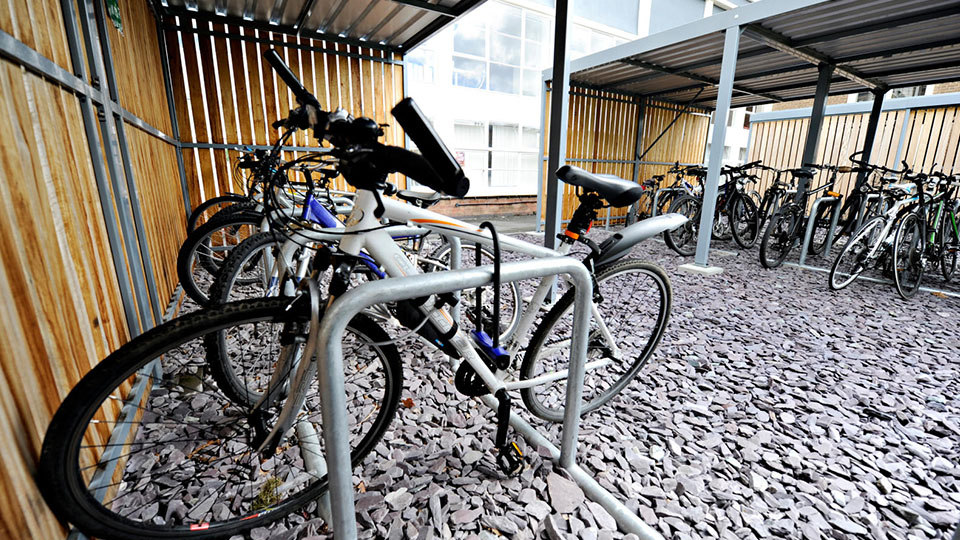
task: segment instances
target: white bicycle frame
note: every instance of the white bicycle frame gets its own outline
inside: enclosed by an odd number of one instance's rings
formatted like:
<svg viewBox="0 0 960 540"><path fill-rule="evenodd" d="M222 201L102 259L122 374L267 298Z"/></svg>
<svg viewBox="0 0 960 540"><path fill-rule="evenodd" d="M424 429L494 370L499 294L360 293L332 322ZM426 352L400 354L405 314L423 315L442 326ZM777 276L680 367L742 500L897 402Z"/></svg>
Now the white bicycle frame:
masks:
<svg viewBox="0 0 960 540"><path fill-rule="evenodd" d="M915 195L901 199L895 202L889 210L884 215L885 223L877 242L871 248L865 259L870 261L876 256L879 249L886 241L891 231L897 220L895 219L899 211L907 205L918 200L919 196ZM906 192L911 192L916 189L916 184L912 183L901 183L888 185L888 189L900 189Z"/></svg>
<svg viewBox="0 0 960 540"><path fill-rule="evenodd" d="M373 192L360 190L345 229L300 229L287 233L294 237L281 248L280 260L271 274L271 286L282 273L296 268L298 277L305 277L307 269L303 258L294 263L293 257L297 248L307 243L339 244L339 250L354 257L365 251L380 266L388 277L402 277L422 272L397 244L392 237L404 235L420 235L431 232L489 246L494 244L490 233L471 224L413 205L383 197L384 219L408 224L386 227L373 215L378 203ZM566 368L525 380L510 380L506 370L492 371L480 357L471 340L461 328L449 341L465 361L471 365L492 392L502 389L513 390L537 386L568 377ZM520 351L541 307L554 284L555 279L543 279L539 285L530 302L526 305L516 330L504 347L512 359ZM500 248L538 258L565 256L570 250L570 244L562 244L558 250L553 250L508 236L499 235ZM587 363L586 370L601 368L622 357L621 352L600 314L595 303L591 303L591 313L600 333L609 345L613 357ZM431 300L419 308L443 334L453 329L454 318L447 310L435 307L435 301Z"/></svg>

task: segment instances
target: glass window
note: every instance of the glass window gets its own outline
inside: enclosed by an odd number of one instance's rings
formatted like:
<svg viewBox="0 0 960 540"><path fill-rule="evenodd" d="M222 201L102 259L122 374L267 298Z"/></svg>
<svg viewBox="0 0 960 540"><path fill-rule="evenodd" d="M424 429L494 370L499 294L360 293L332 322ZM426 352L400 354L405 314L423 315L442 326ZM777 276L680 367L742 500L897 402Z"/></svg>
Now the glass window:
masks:
<svg viewBox="0 0 960 540"><path fill-rule="evenodd" d="M526 23L525 38L543 43L550 41L548 36L552 33L550 29L548 20L544 17L528 12L525 17Z"/></svg>
<svg viewBox="0 0 960 540"><path fill-rule="evenodd" d="M453 69L453 84L459 86L470 88L482 89L486 88L486 62L462 57L454 56L453 59L454 64Z"/></svg>
<svg viewBox="0 0 960 540"><path fill-rule="evenodd" d="M514 148L518 146L519 142L519 126L516 124L491 124L491 147L498 148Z"/></svg>
<svg viewBox="0 0 960 540"><path fill-rule="evenodd" d="M521 9L517 7L500 4L490 4L494 7L490 15L491 30L518 37L521 36L522 21L521 16Z"/></svg>
<svg viewBox="0 0 960 540"><path fill-rule="evenodd" d="M526 67L537 68L541 66L541 57L540 44L532 41L526 41L524 51L524 61L523 65Z"/></svg>
<svg viewBox="0 0 960 540"><path fill-rule="evenodd" d="M497 33L492 33L490 45L490 60L496 62L519 66L521 57L521 40L517 38Z"/></svg>
<svg viewBox="0 0 960 540"><path fill-rule="evenodd" d="M486 29L485 24L481 23L467 24L458 22L454 28L454 51L481 57L486 56Z"/></svg>
<svg viewBox="0 0 960 540"><path fill-rule="evenodd" d="M500 64L490 63L490 90L516 94L520 93L520 69L515 67L508 66Z"/></svg>
<svg viewBox="0 0 960 540"><path fill-rule="evenodd" d="M537 70L524 69L523 72L523 84L522 93L526 96L538 96L541 89L540 87L541 81L541 72Z"/></svg>
<svg viewBox="0 0 960 540"><path fill-rule="evenodd" d="M454 135L457 146L473 148L483 148L487 147L487 136L485 126L481 123L471 123L459 122L454 124Z"/></svg>
<svg viewBox="0 0 960 540"><path fill-rule="evenodd" d="M539 137L540 133L538 129L534 128L524 127L522 130L522 146L528 148L539 148Z"/></svg>

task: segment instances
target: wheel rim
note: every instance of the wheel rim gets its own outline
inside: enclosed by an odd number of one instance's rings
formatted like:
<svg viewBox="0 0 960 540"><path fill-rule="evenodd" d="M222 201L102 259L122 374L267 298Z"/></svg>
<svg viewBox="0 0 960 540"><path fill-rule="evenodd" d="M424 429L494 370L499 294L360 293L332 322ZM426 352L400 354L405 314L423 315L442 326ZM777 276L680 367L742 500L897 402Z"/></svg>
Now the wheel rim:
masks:
<svg viewBox="0 0 960 540"><path fill-rule="evenodd" d="M217 330L213 329L162 352L102 400L75 455L78 459L72 480L87 496L84 503L96 512L129 527L175 536L258 521L274 511L278 518L302 504L301 496L313 500L326 486L326 476L311 473L304 461L323 457L322 424L318 392L314 386L298 416L295 429L270 457L262 460L255 450L258 431L242 406L224 396L205 370L204 339ZM351 447L363 449L353 455L355 464L379 437L372 437L376 425L390 420L383 400L392 398L384 375L389 368L378 349L360 344L358 335L348 332L344 350L361 354L358 358L345 354ZM278 351L280 324L260 320L231 326L248 330L245 349L258 343L262 358ZM117 472L99 486L85 483L98 478L93 471L104 470L105 463ZM130 400L139 386L149 387L149 393L137 403ZM123 403L131 413L117 418L116 412ZM124 426L129 427L128 438L119 437ZM279 407L271 407L267 415L276 415Z"/></svg>
<svg viewBox="0 0 960 540"><path fill-rule="evenodd" d="M833 268L831 279L835 289L843 288L856 279L869 265L868 257L870 249L876 244L881 229L882 222L873 222L851 239L838 256Z"/></svg>
<svg viewBox="0 0 960 540"><path fill-rule="evenodd" d="M603 301L597 306L618 350L619 354L610 346L595 320L591 320L587 359L588 366L583 387L584 412L591 410L607 399L606 395L618 392L631 379L622 380L625 376L642 368L660 339L668 312L661 308L669 301L667 285L662 276L644 268L629 267L604 279L600 286ZM538 351L535 371L524 374L524 378L531 378L564 369L569 365L573 318L572 303L556 323ZM562 379L533 389L539 406L546 411L552 411L552 420L560 420L565 403L567 384ZM631 314L626 317L625 309Z"/></svg>
<svg viewBox="0 0 960 540"><path fill-rule="evenodd" d="M689 198L685 198L671 208L671 212L675 213L679 213L689 218L686 222L675 230L668 232L675 246L680 249L684 248L690 243L695 240L698 232L700 207L699 203L695 199Z"/></svg>

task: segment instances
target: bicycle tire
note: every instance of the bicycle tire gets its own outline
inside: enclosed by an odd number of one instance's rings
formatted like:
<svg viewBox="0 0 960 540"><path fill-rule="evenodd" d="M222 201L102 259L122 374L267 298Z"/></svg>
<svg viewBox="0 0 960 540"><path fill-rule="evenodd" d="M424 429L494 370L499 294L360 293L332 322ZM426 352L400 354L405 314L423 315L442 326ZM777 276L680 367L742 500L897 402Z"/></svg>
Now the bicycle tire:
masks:
<svg viewBox="0 0 960 540"><path fill-rule="evenodd" d="M519 324L523 310L523 302L519 286L516 282L501 283L501 298L500 341L504 344L511 336ZM428 271L431 264L442 270L450 269L449 254L451 247L447 242L435 249L426 259L421 259L421 267ZM461 292L461 313L476 326L475 311L474 289L468 289ZM492 321L492 313L485 308L493 303L493 292L492 285L483 287L481 297L484 310L483 315L488 322ZM475 266L475 248L466 244L461 250L461 269ZM486 264L492 264L494 257L493 252L482 246L481 251L481 263Z"/></svg>
<svg viewBox="0 0 960 540"><path fill-rule="evenodd" d="M596 273L596 283L603 300L597 306L621 350L628 355L640 351L621 374L613 374L614 381L608 386L604 383L599 392L588 395L588 391L597 389L597 370L587 370L581 411L583 415L603 405L624 389L636 376L656 350L668 323L672 304L672 288L666 272L657 265L634 259L627 259L601 266ZM569 338L572 327L572 310L576 288L570 288L554 305L534 331L521 364L520 380L528 380L537 376L544 364L554 361L548 355L556 351L558 355L557 363L564 367L569 361ZM522 389L521 396L527 408L539 418L553 422L562 422L566 388L563 379L552 384ZM648 275L650 288L645 292L635 278L626 284L610 280L628 273ZM595 341L598 331L591 320L591 336L587 355L588 363L594 354L602 354L607 347ZM623 310L624 315L610 315L613 309ZM652 317L644 317L644 309L649 309L648 315L657 314ZM619 294L628 294L628 298L622 299ZM643 294L650 298L639 298Z"/></svg>
<svg viewBox="0 0 960 540"><path fill-rule="evenodd" d="M731 232L734 240L742 249L751 249L756 243L759 236L759 219L758 210L754 201L750 198L739 193L731 205Z"/></svg>
<svg viewBox="0 0 960 540"><path fill-rule="evenodd" d="M258 230L262 219L259 215L242 212L232 214L222 219L213 219L200 227L184 241L178 253L177 264L177 273L184 292L201 306L209 305L208 287L199 282L205 279L213 280L219 272L223 261L231 248L243 241L239 239L241 229L251 237ZM212 242L210 238L216 238L216 242ZM214 249L214 243L220 244Z"/></svg>
<svg viewBox="0 0 960 540"><path fill-rule="evenodd" d="M223 210L238 203L251 202L250 198L244 195L230 193L206 200L193 209L187 220L187 233L190 234L197 228L199 220L206 212L219 205L227 205L213 214L212 213L211 218Z"/></svg>
<svg viewBox="0 0 960 540"><path fill-rule="evenodd" d="M319 442L310 435L306 424L314 425L310 415L319 410L318 394L311 394L301 411L297 427L275 454L261 462L249 416L217 392L217 387L201 370L204 362L193 365L191 357L204 348L200 344L210 332L252 324L309 325L309 307L305 301L291 303L290 298L271 298L230 304L195 312L156 327L122 346L82 378L54 415L43 443L38 470L38 485L55 515L92 537L113 540L129 538L209 540L228 537L267 524L315 501L327 488L327 477L307 470L304 463ZM383 386L374 390L364 381L346 383L358 396L347 401L352 421L352 462L354 467L373 449L395 414L402 385L399 356L394 346L384 346L373 351L381 361ZM118 469L106 478L109 499L101 504L88 487L91 467L99 470L106 454ZM360 344L385 337L384 331L362 316L350 321L351 334ZM120 426L138 424L126 436L107 425L115 421ZM345 369L368 359L357 360L345 353ZM149 388L140 398L134 391L141 383ZM170 499L169 505L160 505L154 498L163 496ZM158 359L163 377L155 376ZM306 440L296 438L302 428ZM383 391L380 399L368 395ZM110 432L123 438L106 438ZM268 421L275 409L266 412Z"/></svg>
<svg viewBox="0 0 960 540"><path fill-rule="evenodd" d="M924 270L922 257L926 244L921 223L921 219L916 213L909 213L902 218L897 226L892 251L893 259L893 270L895 286L898 293L903 299L909 299L915 296L920 286Z"/></svg>
<svg viewBox="0 0 960 540"><path fill-rule="evenodd" d="M664 241L667 246L681 256L692 256L695 252L701 214L702 204L698 198L688 195L683 195L675 200L669 209L669 213L679 213L687 217L688 221L676 229L664 231Z"/></svg>
<svg viewBox="0 0 960 540"><path fill-rule="evenodd" d="M960 223L960 218L957 217L956 209L956 205L951 206L947 204L947 210L944 214L940 227L940 263L941 273L945 281L951 281L956 272L960 256Z"/></svg>
<svg viewBox="0 0 960 540"><path fill-rule="evenodd" d="M791 203L778 211L772 218L764 233L759 252L760 264L765 268L770 269L778 267L784 262L796 242L798 229L802 218L799 206L795 203Z"/></svg>
<svg viewBox="0 0 960 540"><path fill-rule="evenodd" d="M820 255L824 253L829 233L831 218L830 210L834 207L830 204L821 204L818 208L816 216L813 222L813 230L811 233L810 243L808 247L808 253L812 255Z"/></svg>
<svg viewBox="0 0 960 540"><path fill-rule="evenodd" d="M863 258L864 254L860 252L854 253L855 249L863 243L862 249L870 250L878 239L869 235L877 234L883 230L884 218L880 216L875 216L866 222L853 234L832 264L828 280L829 285L832 290L840 290L848 286L858 278L867 267ZM848 273L841 270L841 263L845 260L849 260L852 256L854 260L852 268Z"/></svg>
<svg viewBox="0 0 960 540"><path fill-rule="evenodd" d="M264 287L257 289L257 285L262 285L265 276L251 276L241 279L241 274L257 270L251 270L251 265L258 265L262 271L261 258L261 252L283 243L285 239L281 232L273 231L256 233L249 237L232 249L224 261L212 285L209 290L208 297L210 305L219 304L251 298L268 296ZM238 291L238 285L242 285L244 290Z"/></svg>

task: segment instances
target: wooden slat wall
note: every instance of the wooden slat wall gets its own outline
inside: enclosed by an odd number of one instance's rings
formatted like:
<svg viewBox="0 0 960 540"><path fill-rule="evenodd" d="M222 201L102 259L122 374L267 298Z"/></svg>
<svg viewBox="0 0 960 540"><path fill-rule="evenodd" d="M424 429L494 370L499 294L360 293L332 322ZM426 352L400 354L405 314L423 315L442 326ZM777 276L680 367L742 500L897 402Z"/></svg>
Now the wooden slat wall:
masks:
<svg viewBox="0 0 960 540"><path fill-rule="evenodd" d="M68 391L91 367L130 339L117 279L129 279L129 265L141 262L124 258L128 271L117 277L105 223L120 219L115 206L103 216L92 159L106 159L101 138L97 156L91 156L77 96L5 59L0 59L0 171L0 264L0 292L7 300L0 305L0 326L5 331L0 347L0 446L4 451L0 474L0 538L64 538L67 533L47 509L33 482L41 441L51 417ZM176 249L183 238L185 218L174 146L130 124L125 127L134 177L142 201L131 201L140 205L161 303L165 303L174 289ZM171 133L155 20L145 0L120 1L123 35L108 25L108 36L114 56L120 104L158 130ZM13 0L0 9L0 28L67 70L73 72L60 3Z"/></svg>
<svg viewBox="0 0 960 540"><path fill-rule="evenodd" d="M636 166L637 124L640 107L639 99L608 92L587 89L575 88L570 96L567 139L567 162L595 173L613 174L628 180L633 179ZM663 162L700 163L703 159L709 118L706 114L685 112L644 157L644 162ZM641 153L649 147L682 109L674 104L650 101L644 109ZM562 220L570 219L577 205L574 188L562 183ZM640 164L638 177L641 181L666 172L670 165ZM546 193L546 181L555 181L555 177L544 167L541 193ZM549 140L549 106L546 107L543 127L544 139ZM609 210L612 218L621 218L627 214L627 208ZM602 163L583 161L578 159L597 159L623 161L615 163ZM544 196L540 215L543 220L545 201ZM549 104L549 90L546 103Z"/></svg>
<svg viewBox="0 0 960 540"><path fill-rule="evenodd" d="M914 170L927 172L933 170L960 171L960 106L911 110L906 127L907 131L900 157ZM787 120L754 123L749 161L760 159L766 164L778 168L791 168L800 166L809 119L791 119ZM825 116L817 153L816 163L850 165L849 156L862 148L866 135L868 114ZM872 152L872 161L893 168L902 168L897 161L897 150L903 133L906 110L882 112ZM857 175L840 175L836 186L838 191L845 194L851 190ZM773 181L773 173L764 171L758 191L763 193ZM818 177L818 183L828 180Z"/></svg>
<svg viewBox="0 0 960 540"><path fill-rule="evenodd" d="M175 20L169 22L196 30L166 30L181 139L185 142L265 145L275 143L281 133L270 125L296 106L295 99L262 56L269 48L275 48L308 90L315 94L325 109L342 107L355 116L367 116L388 125L383 143L403 146L403 134L388 111L402 98L402 67L385 61L400 61L401 57L379 50L241 28L237 26ZM183 149L192 206L225 192L243 192L243 181L232 168L239 151L230 149ZM289 142L296 146L317 146L317 141L302 131ZM341 178L335 182L338 189L348 188ZM270 44L254 42L253 38L271 40ZM365 57L348 57L341 54L351 54ZM403 179L393 179L404 187ZM288 153L289 160L297 153Z"/></svg>
<svg viewBox="0 0 960 540"><path fill-rule="evenodd" d="M59 538L65 533L47 510L31 479L46 426L62 398L83 373L129 338L120 298L77 98L5 60L0 62L0 93L4 110L0 117L0 136L5 142L0 147L0 196L6 203L0 206L0 289L5 299L0 310L0 325L5 330L0 353L0 374L4 397L0 405L0 444L4 449L4 481L0 487L0 530L6 538Z"/></svg>

